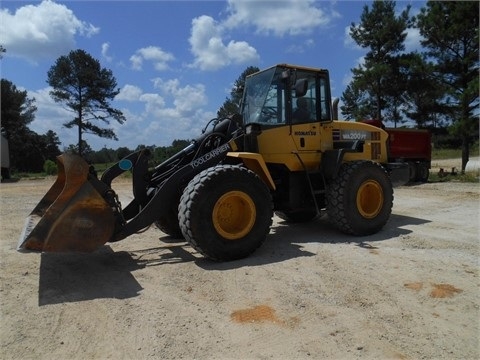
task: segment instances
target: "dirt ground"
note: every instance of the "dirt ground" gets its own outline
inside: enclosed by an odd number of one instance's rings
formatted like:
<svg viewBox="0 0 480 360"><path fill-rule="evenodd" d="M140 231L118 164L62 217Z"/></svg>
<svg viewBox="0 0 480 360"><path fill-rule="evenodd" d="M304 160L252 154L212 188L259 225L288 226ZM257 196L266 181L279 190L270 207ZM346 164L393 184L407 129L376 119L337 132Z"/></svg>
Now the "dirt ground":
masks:
<svg viewBox="0 0 480 360"><path fill-rule="evenodd" d="M420 184L396 188L393 212L390 220L382 231L373 236L356 238L340 234L323 218L307 224L288 225L277 218L264 245L248 259L225 263L213 263L204 259L184 242L174 242L154 227L145 232L106 246L96 253L85 255L17 253L16 244L26 217L53 182L53 178L0 185L1 205L0 260L0 359L366 359L480 359L479 203L480 184L452 182ZM128 182L115 184L123 202L130 198Z"/></svg>

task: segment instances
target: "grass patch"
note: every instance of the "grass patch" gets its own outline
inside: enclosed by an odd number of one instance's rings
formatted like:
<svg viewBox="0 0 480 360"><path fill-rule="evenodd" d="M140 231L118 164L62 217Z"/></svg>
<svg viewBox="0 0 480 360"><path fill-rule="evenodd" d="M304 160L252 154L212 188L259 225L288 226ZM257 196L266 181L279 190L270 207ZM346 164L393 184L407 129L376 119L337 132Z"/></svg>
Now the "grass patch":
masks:
<svg viewBox="0 0 480 360"><path fill-rule="evenodd" d="M12 178L16 178L30 180L36 180L43 179L47 177L46 173L42 172L36 173L29 173L21 172L19 173L15 173L11 174Z"/></svg>
<svg viewBox="0 0 480 360"><path fill-rule="evenodd" d="M472 183L479 182L480 178L480 171L478 170L465 172L465 174L461 174L461 169L457 168L457 174L455 175L449 174L440 178L437 169L431 169L429 178L428 182L467 182ZM432 149L432 165L435 160L461 159L462 155L462 149ZM480 156L479 155L478 141L470 150L470 158L476 157ZM444 170L448 171L451 169L446 169Z"/></svg>
<svg viewBox="0 0 480 360"><path fill-rule="evenodd" d="M478 183L480 178L479 171L475 172L467 172L464 174L458 173L454 175L449 174L443 177L439 177L438 172L430 172L430 174L428 182L436 183L437 182L459 182Z"/></svg>
<svg viewBox="0 0 480 360"><path fill-rule="evenodd" d="M461 149L432 149L432 160L439 160L452 159L461 158Z"/></svg>
<svg viewBox="0 0 480 360"><path fill-rule="evenodd" d="M457 159L455 158L461 159L462 155L462 151L461 148L449 149L438 149L432 148L431 154L432 160L434 160ZM479 151L479 145L477 141L470 149L470 158L480 156Z"/></svg>
<svg viewBox="0 0 480 360"><path fill-rule="evenodd" d="M17 180L21 179L26 180L39 180L44 179L48 177L56 177L58 174L48 174L45 172L32 173L24 172L13 172L10 177L17 179ZM94 167L97 173L98 178L100 179L104 171L116 163L117 162L111 162L113 163L94 164ZM132 179L132 171L126 171L116 178L121 178Z"/></svg>

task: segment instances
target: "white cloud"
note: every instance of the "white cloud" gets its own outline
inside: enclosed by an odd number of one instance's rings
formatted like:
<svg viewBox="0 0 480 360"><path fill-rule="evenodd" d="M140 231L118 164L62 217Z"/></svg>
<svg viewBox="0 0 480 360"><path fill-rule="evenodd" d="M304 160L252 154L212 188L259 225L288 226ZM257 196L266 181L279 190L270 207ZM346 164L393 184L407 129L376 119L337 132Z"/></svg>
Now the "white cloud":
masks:
<svg viewBox="0 0 480 360"><path fill-rule="evenodd" d="M315 45L315 41L312 39L307 39L303 41L302 42L291 45L286 49L286 53L299 54L303 53L307 50L313 48Z"/></svg>
<svg viewBox="0 0 480 360"><path fill-rule="evenodd" d="M113 59L113 57L109 56L108 53L110 46L110 44L108 43L103 43L101 47L101 52L102 56L107 62L111 62Z"/></svg>
<svg viewBox="0 0 480 360"><path fill-rule="evenodd" d="M410 28L406 29L407 35L405 41L405 52L407 53L416 51L420 52L424 51L420 41L424 39L420 33L419 28ZM421 3L417 3L413 2L411 5L409 13L410 16L417 16L421 11L421 7L422 7ZM399 16L405 10L408 3L405 3L404 6L399 8L396 15Z"/></svg>
<svg viewBox="0 0 480 360"><path fill-rule="evenodd" d="M180 79L167 79L156 78L152 80L153 88L159 93L151 92L145 92L139 87L127 84L122 89L114 101L129 101L128 109L121 109L127 119L123 125L111 123L111 125L120 140L108 146L115 148L119 146L126 146L133 150L139 144L162 146L170 145L174 139L192 139L197 137L201 134L201 130L205 125L216 114L203 110L208 102L204 85L200 84L192 84L182 85ZM92 138L92 145L106 140ZM112 143L107 140L107 144Z"/></svg>
<svg viewBox="0 0 480 360"><path fill-rule="evenodd" d="M60 150L64 147L78 142L77 132L71 129L66 129L63 124L73 119L75 115L60 104L55 102L50 95L51 87L48 87L34 91L28 91L28 98L35 98L35 104L37 108L37 112L35 114L35 119L29 124L29 128L38 134L44 134L50 130L54 131L59 137L59 138L62 143Z"/></svg>
<svg viewBox="0 0 480 360"><path fill-rule="evenodd" d="M217 21L210 16L204 15L193 19L190 39L191 51L195 58L191 66L205 70L217 70L231 64L250 64L258 62L259 56L255 48L246 41L224 40L232 36L231 31L236 30L243 30L249 26L254 28L257 33L268 35L272 34L276 36L310 34L315 28L329 26L331 19L340 16L333 10L324 10L317 6L314 0L251 1L239 0L228 0L227 17ZM312 46L312 43L304 43L301 47L291 48L291 52L302 52L307 47Z"/></svg>
<svg viewBox="0 0 480 360"><path fill-rule="evenodd" d="M0 28L0 42L7 50L7 55L19 56L27 59L35 63L41 58L45 58L49 59L64 55L75 47L75 36L79 35L89 37L99 32L99 29L93 25L80 20L74 15L72 11L65 6L49 0L45 0L37 5L26 5L19 8L14 13L10 13L8 9L0 9L0 16L2 20L2 25Z"/></svg>
<svg viewBox="0 0 480 360"><path fill-rule="evenodd" d="M180 81L177 79L164 80L161 78L154 78L152 80L154 88L158 89L164 93L165 94L173 95L176 92L180 85Z"/></svg>
<svg viewBox="0 0 480 360"><path fill-rule="evenodd" d="M172 61L176 58L171 53L163 51L160 47L150 46L144 48L138 49L130 58L131 63L134 70L142 70L144 61L152 61L153 65L156 70L161 71L168 69L168 62Z"/></svg>
<svg viewBox="0 0 480 360"><path fill-rule="evenodd" d="M407 34L405 41L405 52L409 53L410 52L416 51L420 52L423 50L422 46L420 42L423 38L420 33L419 29L415 28L410 28L406 30Z"/></svg>
<svg viewBox="0 0 480 360"><path fill-rule="evenodd" d="M205 86L201 84L188 85L181 87L178 79L176 79L165 81L159 78L153 80L154 82L154 87L161 90L165 94L170 96L174 99L173 102L175 109L179 116L189 116L196 112L196 110L207 104L207 97L205 93Z"/></svg>
<svg viewBox="0 0 480 360"><path fill-rule="evenodd" d="M406 32L406 36L404 44L406 49L403 51L407 53L415 51L422 52L422 47L420 41L423 39L418 28L408 28L404 31ZM350 34L350 25L345 27L344 38L344 47L349 49L362 50L362 47L356 43L353 39ZM418 14L421 10L413 8L409 15L414 15ZM356 22L355 26L361 30L361 24ZM396 16L400 16L400 12L398 12ZM403 11L406 9L400 9Z"/></svg>
<svg viewBox="0 0 480 360"><path fill-rule="evenodd" d="M165 101L163 97L162 98L159 94L151 93L145 93L140 96L139 100L145 104L145 113L148 114L154 114L156 113L158 109L164 109L165 105Z"/></svg>
<svg viewBox="0 0 480 360"><path fill-rule="evenodd" d="M350 49L360 50L362 49L361 46L359 46L351 36L350 33L350 26L346 26L344 30L344 47Z"/></svg>
<svg viewBox="0 0 480 360"><path fill-rule="evenodd" d="M119 93L115 98L115 100L124 101L138 101L140 98L142 94L142 90L138 87L133 85L126 84L123 88L121 88Z"/></svg>
<svg viewBox="0 0 480 360"><path fill-rule="evenodd" d="M118 137L119 141L101 138L91 134L84 134L84 138L93 149L97 150L105 146L110 148L127 147L133 150L140 144L162 146L168 146L176 139L194 139L200 135L202 129L210 119L216 116L213 112L204 110L208 102L205 86L201 84L190 84L182 85L179 79L164 80L157 78L152 80L153 86L156 92L146 92L137 86L129 84L124 85L112 104L112 106L121 110L127 119L124 125L112 120L107 127L112 129ZM35 105L38 109L35 115L35 120L28 126L38 134L45 134L48 130L52 130L58 135L61 142L60 150L78 142L76 129L66 129L62 124L72 119L76 116L61 104L54 101L50 95L51 87L47 87L36 91L28 91L28 97L36 99ZM128 107L124 106L123 102L128 102Z"/></svg>
<svg viewBox="0 0 480 360"><path fill-rule="evenodd" d="M335 12L328 13L315 5L313 0L254 1L234 0L228 0L228 10L230 15L223 25L229 28L236 28L251 25L255 27L259 33L272 33L277 36L302 34L311 32L314 28L329 24L332 18L338 16Z"/></svg>
<svg viewBox="0 0 480 360"><path fill-rule="evenodd" d="M258 55L256 50L246 42L242 41L230 41L225 45L222 38L223 34L221 25L217 24L213 18L203 15L192 20L192 26L191 35L189 39L191 46L191 50L195 57L192 67L197 67L203 70L216 70L221 68L230 64L242 64L254 62L258 61Z"/></svg>

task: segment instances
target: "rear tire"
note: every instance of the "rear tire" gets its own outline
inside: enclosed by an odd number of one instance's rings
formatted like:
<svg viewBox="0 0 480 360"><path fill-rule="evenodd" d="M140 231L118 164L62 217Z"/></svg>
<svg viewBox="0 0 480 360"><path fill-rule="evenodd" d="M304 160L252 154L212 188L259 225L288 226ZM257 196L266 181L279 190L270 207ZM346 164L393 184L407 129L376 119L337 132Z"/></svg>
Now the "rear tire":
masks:
<svg viewBox="0 0 480 360"><path fill-rule="evenodd" d="M180 194L176 194L178 195L168 204L163 205L168 207L168 212L162 217L157 219L154 223L157 228L164 233L175 239L183 239L183 235L180 228L178 220L178 207L180 199Z"/></svg>
<svg viewBox="0 0 480 360"><path fill-rule="evenodd" d="M345 233L359 236L363 236L373 234L379 231L386 223L390 216L393 203L393 190L391 182L386 171L379 164L369 161L356 161L344 163L341 167L337 176L328 187L327 194L327 211L330 221L341 231Z"/></svg>
<svg viewBox="0 0 480 360"><path fill-rule="evenodd" d="M154 223L157 228L164 233L175 239L182 239L183 237L180 227L178 223L178 211L171 210L165 217L159 219Z"/></svg>
<svg viewBox="0 0 480 360"><path fill-rule="evenodd" d="M179 211L179 219L180 227L185 238L194 248L206 257L216 261L229 261L246 257L255 251L265 240L272 223L273 209L271 195L267 186L254 172L242 167L230 165L221 165L204 170L194 177L187 186L180 200Z"/></svg>

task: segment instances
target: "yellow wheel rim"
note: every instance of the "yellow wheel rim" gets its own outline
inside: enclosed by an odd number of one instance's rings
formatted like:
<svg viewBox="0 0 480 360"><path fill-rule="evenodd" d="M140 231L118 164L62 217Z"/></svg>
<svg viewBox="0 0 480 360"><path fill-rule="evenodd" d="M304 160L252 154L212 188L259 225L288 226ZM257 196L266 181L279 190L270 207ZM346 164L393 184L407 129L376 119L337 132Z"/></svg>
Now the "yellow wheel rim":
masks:
<svg viewBox="0 0 480 360"><path fill-rule="evenodd" d="M358 190L356 200L357 208L359 212L364 218L371 219L377 216L381 210L383 206L384 201L384 197L383 190L381 186L377 181L373 180L367 180L362 184Z"/></svg>
<svg viewBox="0 0 480 360"><path fill-rule="evenodd" d="M250 232L254 225L256 217L256 213L255 204L248 194L240 191L230 191L219 198L214 207L213 210L212 218L215 229L223 238L230 240L236 240L242 238Z"/></svg>

